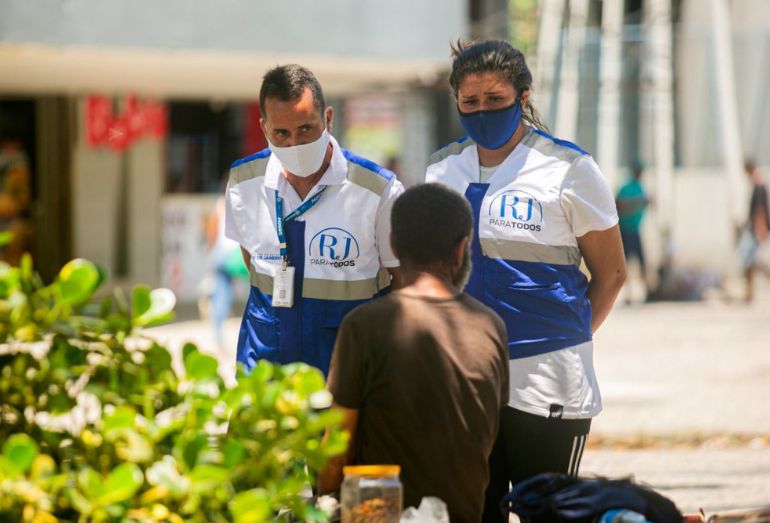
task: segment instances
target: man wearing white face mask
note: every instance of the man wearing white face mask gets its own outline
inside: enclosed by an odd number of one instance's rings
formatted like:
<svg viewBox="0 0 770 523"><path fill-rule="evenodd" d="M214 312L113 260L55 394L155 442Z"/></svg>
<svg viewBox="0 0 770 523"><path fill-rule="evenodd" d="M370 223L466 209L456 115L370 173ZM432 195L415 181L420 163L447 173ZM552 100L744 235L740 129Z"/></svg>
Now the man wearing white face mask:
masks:
<svg viewBox="0 0 770 523"><path fill-rule="evenodd" d="M236 358L248 371L261 359L282 363L301 361L327 372L337 331L343 317L356 306L382 294L399 283L398 261L389 245L391 205L404 188L392 173L370 161L343 150L331 135L333 108L326 107L320 84L310 71L298 65L284 65L268 71L263 79L259 99L263 117L261 123L270 148L235 162L231 169L226 195L226 236L240 243L250 273L251 291L242 321Z"/></svg>

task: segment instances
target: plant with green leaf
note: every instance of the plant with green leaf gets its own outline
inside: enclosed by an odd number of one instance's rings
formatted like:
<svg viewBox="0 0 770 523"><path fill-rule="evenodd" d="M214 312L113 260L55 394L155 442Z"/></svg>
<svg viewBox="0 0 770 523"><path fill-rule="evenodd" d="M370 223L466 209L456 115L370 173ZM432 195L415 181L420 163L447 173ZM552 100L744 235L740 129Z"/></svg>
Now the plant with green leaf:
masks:
<svg viewBox="0 0 770 523"><path fill-rule="evenodd" d="M130 521L258 522L272 520L282 511L307 522L327 518L301 495L309 480L306 470L318 470L347 447L347 435L339 429L340 414L328 409L331 400L320 371L304 365L277 366L262 361L248 376L240 372L235 385L227 387L220 376L216 359L189 343L182 350L183 377L174 373L170 351L137 330L173 319L174 296L169 290L136 286L129 299L119 290L97 299L97 293L105 280L104 273L86 259L69 262L53 283L44 286L27 256L19 267L0 266L0 521L73 522ZM321 442L320 435L329 428L331 437Z"/></svg>

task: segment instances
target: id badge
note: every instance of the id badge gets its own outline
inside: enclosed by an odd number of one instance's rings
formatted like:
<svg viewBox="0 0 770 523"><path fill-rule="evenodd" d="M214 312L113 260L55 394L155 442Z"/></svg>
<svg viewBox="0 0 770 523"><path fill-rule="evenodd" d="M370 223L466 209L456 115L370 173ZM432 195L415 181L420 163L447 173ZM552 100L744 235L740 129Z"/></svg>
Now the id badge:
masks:
<svg viewBox="0 0 770 523"><path fill-rule="evenodd" d="M274 283L272 299L272 303L273 307L283 307L290 308L293 306L294 284L295 267L284 264L277 268L274 277Z"/></svg>

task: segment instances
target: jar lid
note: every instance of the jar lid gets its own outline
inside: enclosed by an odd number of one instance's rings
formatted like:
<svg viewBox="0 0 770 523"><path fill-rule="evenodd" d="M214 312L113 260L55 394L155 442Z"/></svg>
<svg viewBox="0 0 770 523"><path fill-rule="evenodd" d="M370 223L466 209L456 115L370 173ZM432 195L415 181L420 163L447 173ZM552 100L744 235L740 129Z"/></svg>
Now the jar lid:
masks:
<svg viewBox="0 0 770 523"><path fill-rule="evenodd" d="M373 477L377 477L398 476L400 473L400 465L360 465L358 466L346 466L342 468L345 475Z"/></svg>

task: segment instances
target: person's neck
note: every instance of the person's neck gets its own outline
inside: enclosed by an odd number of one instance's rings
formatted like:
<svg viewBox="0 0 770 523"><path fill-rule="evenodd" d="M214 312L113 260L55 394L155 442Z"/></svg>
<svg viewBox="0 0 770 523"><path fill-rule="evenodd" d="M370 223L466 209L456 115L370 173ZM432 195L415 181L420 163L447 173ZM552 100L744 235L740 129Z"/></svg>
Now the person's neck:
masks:
<svg viewBox="0 0 770 523"><path fill-rule="evenodd" d="M402 277L403 285L398 292L411 296L433 298L451 298L457 295L461 291L453 284L451 276L447 274L443 274L439 271L417 270L412 270L402 266Z"/></svg>
<svg viewBox="0 0 770 523"><path fill-rule="evenodd" d="M293 188L301 200L305 200L305 199L312 189L320 180L323 176L331 163L333 145L330 143L328 147L326 155L322 164L318 171L306 177L301 177L289 172L284 168L283 173L284 177Z"/></svg>
<svg viewBox="0 0 770 523"><path fill-rule="evenodd" d="M487 149L477 144L480 165L484 167L494 167L500 165L514 149L528 132L528 128L522 121L519 126L509 141L499 149Z"/></svg>

